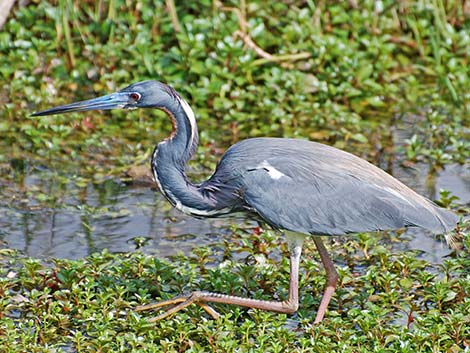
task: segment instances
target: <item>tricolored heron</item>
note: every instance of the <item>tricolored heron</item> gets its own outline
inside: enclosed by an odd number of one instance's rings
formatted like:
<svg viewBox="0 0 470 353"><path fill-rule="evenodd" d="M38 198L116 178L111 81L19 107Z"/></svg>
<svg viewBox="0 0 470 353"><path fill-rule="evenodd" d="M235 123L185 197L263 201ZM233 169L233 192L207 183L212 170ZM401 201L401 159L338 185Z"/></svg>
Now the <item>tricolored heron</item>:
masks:
<svg viewBox="0 0 470 353"><path fill-rule="evenodd" d="M219 314L206 303L212 302L230 304L285 313L295 313L298 308L298 277L300 257L304 239L309 236L313 238L326 272L326 285L314 323L320 322L334 293L338 275L320 236L342 235L351 233L398 229L404 227L421 227L436 232L448 232L457 224L457 217L450 211L440 208L429 200L418 194L387 173L353 154L325 145L304 140L283 138L255 138L243 140L230 147L222 157L213 175L206 181L196 184L192 183L185 174L185 166L198 146L198 131L193 111L185 100L172 87L157 81L150 80L133 84L115 93L97 98L56 107L33 114L37 116L79 111L142 108L155 108L165 111L171 119L173 130L170 136L156 146L151 159L151 167L155 180L163 194L174 207L188 214L198 217L215 217L241 211L263 221L275 229L285 233L290 251L290 286L287 300L281 302L252 299L209 292L198 291L169 300L136 308L142 310L173 306L152 320L156 321L176 312L193 303L197 304L216 319Z"/></svg>

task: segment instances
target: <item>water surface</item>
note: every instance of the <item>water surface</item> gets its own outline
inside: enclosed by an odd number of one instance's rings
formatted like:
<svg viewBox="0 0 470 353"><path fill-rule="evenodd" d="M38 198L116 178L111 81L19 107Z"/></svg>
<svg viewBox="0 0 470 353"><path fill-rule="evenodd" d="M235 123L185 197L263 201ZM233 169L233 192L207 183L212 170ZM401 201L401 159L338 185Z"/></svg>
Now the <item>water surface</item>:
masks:
<svg viewBox="0 0 470 353"><path fill-rule="evenodd" d="M230 226L235 223L248 228L256 224L250 221L232 218L214 219L195 219L172 208L156 189L145 186L134 187L113 178L103 183L96 185L91 183L84 188L77 187L73 182L66 184L62 191L61 199L55 207L34 206L30 204L25 207L13 206L5 202L0 205L0 239L5 247L17 249L34 258L66 258L75 259L82 258L94 252L108 249L112 252L124 252L136 250L135 238L143 237L145 241L142 251L162 257L174 255L180 252L187 254L195 247L218 243L224 237L230 237ZM439 198L439 190L444 187L460 198L460 203L470 203L470 173L466 166L456 165L449 165L434 178L434 183L428 183L428 169L424 165L419 168L395 168L394 175L420 193L432 199ZM449 252L447 247L427 232L420 229L408 229L407 234L411 240L405 244L406 248L422 250L427 258L434 262L440 262ZM26 176L23 187L47 190L53 189L55 173L42 171Z"/></svg>
<svg viewBox="0 0 470 353"><path fill-rule="evenodd" d="M11 163L17 175L8 181L0 181L0 242L2 246L20 250L29 256L42 259L55 258L78 259L107 248L112 252L126 252L135 250L139 242L144 252L165 258L181 252L188 255L195 247L219 243L225 237L230 237L232 224L248 228L255 226L253 221L238 218L208 219L196 219L183 214L171 207L155 188L123 183L117 177L95 184L87 179L81 180L79 175L72 175L39 165L24 166L21 160L12 159ZM431 174L428 164L417 164L410 168L403 167L400 156L396 156L388 168L393 175L419 193L431 199L439 199L439 189L447 189L460 198L459 203L470 204L470 165L448 165L438 174ZM423 252L423 257L433 262L440 262L449 252L447 246L433 237L429 232L419 229L408 229L406 235L410 242L394 244L395 249L417 249ZM392 139L395 148L412 135L412 129L405 128L393 130Z"/></svg>

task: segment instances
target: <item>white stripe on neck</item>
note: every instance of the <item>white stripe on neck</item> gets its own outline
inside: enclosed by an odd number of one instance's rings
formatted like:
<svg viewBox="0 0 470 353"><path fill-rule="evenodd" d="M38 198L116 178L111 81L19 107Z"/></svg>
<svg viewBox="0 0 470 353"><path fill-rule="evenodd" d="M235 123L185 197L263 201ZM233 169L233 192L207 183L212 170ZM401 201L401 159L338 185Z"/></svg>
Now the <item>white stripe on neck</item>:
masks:
<svg viewBox="0 0 470 353"><path fill-rule="evenodd" d="M193 111L189 105L183 98L177 97L177 98L181 105L185 113L188 118L191 129L191 135L190 140L188 146L192 146L196 132L197 127L196 122L195 116Z"/></svg>

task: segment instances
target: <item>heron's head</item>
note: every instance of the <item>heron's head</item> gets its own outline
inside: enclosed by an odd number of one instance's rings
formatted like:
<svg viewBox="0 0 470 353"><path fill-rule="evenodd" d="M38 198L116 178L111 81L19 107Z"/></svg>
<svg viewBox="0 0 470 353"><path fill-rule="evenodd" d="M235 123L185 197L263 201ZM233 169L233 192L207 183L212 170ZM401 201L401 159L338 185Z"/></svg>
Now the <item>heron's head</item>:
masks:
<svg viewBox="0 0 470 353"><path fill-rule="evenodd" d="M95 110L107 110L119 108L122 109L148 108L161 108L165 107L175 99L178 95L172 88L160 82L153 80L149 80L133 84L117 92L100 97L64 105L59 106L31 114L34 116L38 116L58 114L72 112Z"/></svg>

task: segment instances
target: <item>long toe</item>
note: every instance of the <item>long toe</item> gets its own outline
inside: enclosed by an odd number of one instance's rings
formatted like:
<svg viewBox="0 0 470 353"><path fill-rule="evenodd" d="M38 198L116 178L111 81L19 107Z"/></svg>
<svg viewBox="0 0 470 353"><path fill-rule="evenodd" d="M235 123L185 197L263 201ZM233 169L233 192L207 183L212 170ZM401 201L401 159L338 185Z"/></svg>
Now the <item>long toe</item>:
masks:
<svg viewBox="0 0 470 353"><path fill-rule="evenodd" d="M180 296L167 300L148 304L139 306L134 309L136 311L143 311L155 309L171 305L176 305L186 301L191 295L186 295L184 296Z"/></svg>
<svg viewBox="0 0 470 353"><path fill-rule="evenodd" d="M139 306L135 308L135 311L143 311L156 309L163 308L167 306L173 306L166 309L159 315L150 319L149 318L149 322L155 322L165 318L187 307L192 304L196 304L206 311L213 319L217 319L221 316L214 309L207 304L201 296L203 296L204 292L194 292L188 295L180 296L167 300L159 302Z"/></svg>
<svg viewBox="0 0 470 353"><path fill-rule="evenodd" d="M166 310L161 314L155 317L148 320L150 322L155 322L163 319L183 309L196 302L197 298L196 298L191 294L182 302ZM160 307L162 306L157 306Z"/></svg>
<svg viewBox="0 0 470 353"><path fill-rule="evenodd" d="M203 302L198 302L197 305L198 305L203 309L215 320L217 320L220 316L220 314L214 309L207 304Z"/></svg>

